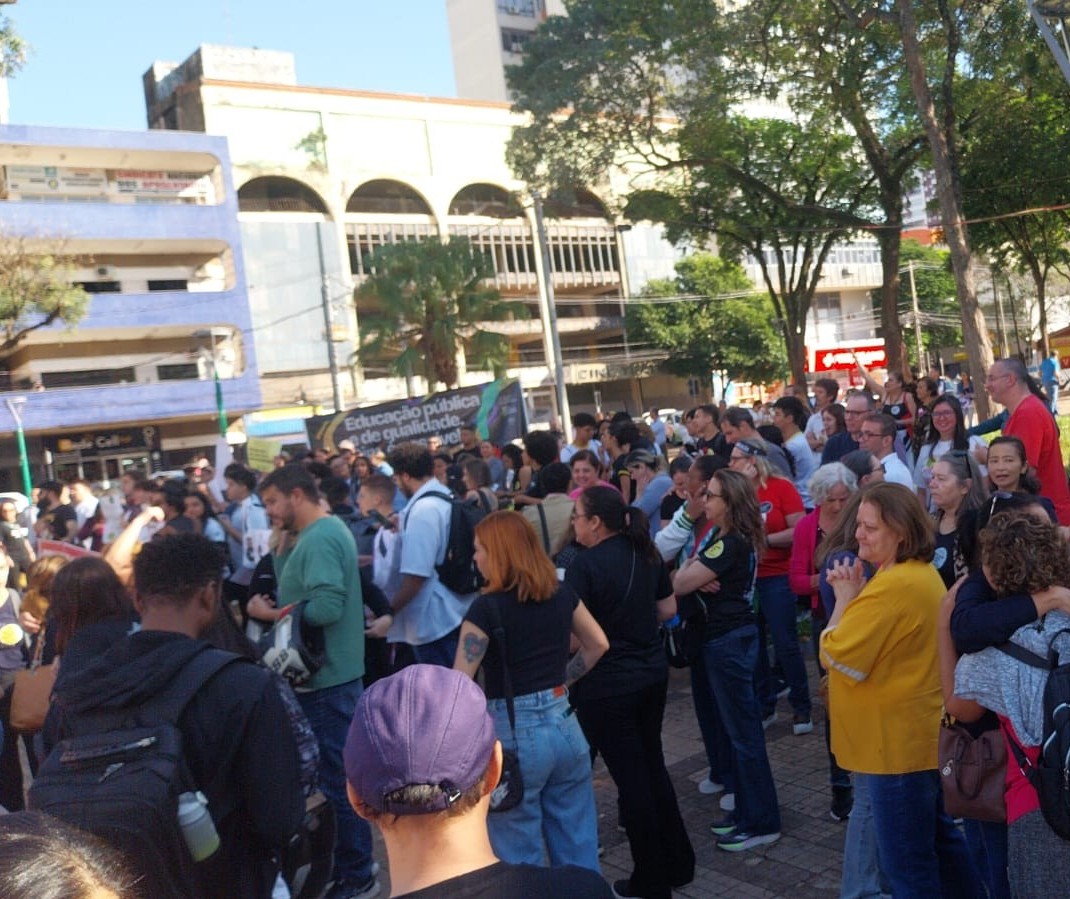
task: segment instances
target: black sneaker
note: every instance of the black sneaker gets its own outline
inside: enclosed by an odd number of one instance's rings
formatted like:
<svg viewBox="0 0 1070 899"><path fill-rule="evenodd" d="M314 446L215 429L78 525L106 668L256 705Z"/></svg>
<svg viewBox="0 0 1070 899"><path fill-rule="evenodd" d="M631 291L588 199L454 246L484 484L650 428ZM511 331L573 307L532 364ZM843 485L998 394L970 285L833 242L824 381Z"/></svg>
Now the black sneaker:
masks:
<svg viewBox="0 0 1070 899"><path fill-rule="evenodd" d="M832 786L832 801L830 811L830 817L834 820L840 822L847 820L853 807L853 789L849 786Z"/></svg>
<svg viewBox="0 0 1070 899"><path fill-rule="evenodd" d="M780 839L781 834L777 832L765 834L751 834L736 830L718 838L716 844L718 848L731 852L739 852L765 845L773 844Z"/></svg>
<svg viewBox="0 0 1070 899"><path fill-rule="evenodd" d="M719 837L730 833L736 829L735 815L729 815L713 823L708 827L711 833Z"/></svg>
<svg viewBox="0 0 1070 899"><path fill-rule="evenodd" d="M639 894L631 891L630 879L626 878L615 881L612 886L612 892L617 899L638 899Z"/></svg>

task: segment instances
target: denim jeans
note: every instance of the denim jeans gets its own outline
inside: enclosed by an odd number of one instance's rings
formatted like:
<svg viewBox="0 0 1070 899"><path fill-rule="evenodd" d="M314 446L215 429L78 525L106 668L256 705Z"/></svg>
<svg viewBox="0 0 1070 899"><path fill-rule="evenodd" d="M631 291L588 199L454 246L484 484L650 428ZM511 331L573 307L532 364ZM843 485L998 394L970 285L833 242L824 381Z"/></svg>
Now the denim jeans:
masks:
<svg viewBox="0 0 1070 899"><path fill-rule="evenodd" d="M599 873L597 818L588 745L565 693L555 696L553 689L515 697L516 745L524 786L523 801L509 812L489 814L488 821L491 842L497 856L505 862L543 865L545 847L550 866L573 865L587 868ZM495 722L496 733L504 748L515 747L504 699L488 700L488 708Z"/></svg>
<svg viewBox="0 0 1070 899"><path fill-rule="evenodd" d="M735 821L739 830L751 834L766 834L779 832L781 824L776 791L766 750L760 705L754 691L754 673L759 653L758 629L752 623L706 642L703 648L704 662L722 725L732 746L735 801Z"/></svg>
<svg viewBox="0 0 1070 899"><path fill-rule="evenodd" d="M459 627L447 634L429 643L421 645L412 645L411 649L416 662L422 664L434 664L452 669L459 640Z"/></svg>
<svg viewBox="0 0 1070 899"><path fill-rule="evenodd" d="M363 691L362 681L358 679L350 682L309 692L298 692L297 696L317 739L320 754L319 787L335 809L337 823L337 833L334 856L334 880L361 885L372 878L372 836L369 824L355 814L348 801L343 761L343 748L357 702Z"/></svg>
<svg viewBox="0 0 1070 899"><path fill-rule="evenodd" d="M795 714L805 719L811 717L811 702L807 674L798 635L796 612L796 596L790 589L787 574L757 578L758 610L758 631L761 650L757 659L758 693L763 710L767 711L776 706L776 689L771 676L766 644L766 628L772 638L777 660L782 669L789 688L789 701Z"/></svg>
<svg viewBox="0 0 1070 899"><path fill-rule="evenodd" d="M731 743L722 723L711 688L703 659L701 655L689 667L691 681L693 703L710 770L709 776L710 780L722 784L726 793L734 793L734 778L732 770L732 752Z"/></svg>
<svg viewBox="0 0 1070 899"><path fill-rule="evenodd" d="M1011 899L1011 892L1008 880L1008 826L1004 823L963 819L963 831L973 859L984 881L990 899Z"/></svg>
<svg viewBox="0 0 1070 899"><path fill-rule="evenodd" d="M942 795L938 771L932 770L889 775L856 774L856 781L865 780L871 802L881 868L890 883L894 899L929 899L940 896L944 899L984 899L986 892L981 876L976 868L963 835L943 809Z"/></svg>
<svg viewBox="0 0 1070 899"><path fill-rule="evenodd" d="M850 773L840 767L831 749L830 724L829 710L826 705L826 711L824 727L824 737L829 763L829 784L834 787L851 787ZM824 677L826 673L821 663L820 650L820 637L827 624L827 619L824 615L823 610L811 610L811 636L819 677Z"/></svg>
<svg viewBox="0 0 1070 899"><path fill-rule="evenodd" d="M840 899L865 899L891 894L890 886L882 886L884 879L881 874L874 822L867 781L863 776L856 775L854 779L854 798L846 832L841 879Z"/></svg>
<svg viewBox="0 0 1070 899"><path fill-rule="evenodd" d="M621 810L633 860L629 889L633 894L651 899L671 899L672 887L685 885L694 878L695 856L678 808L675 792L664 762L661 731L667 693L667 679L626 694L581 702L576 709L584 733L593 748L601 754L618 789Z"/></svg>

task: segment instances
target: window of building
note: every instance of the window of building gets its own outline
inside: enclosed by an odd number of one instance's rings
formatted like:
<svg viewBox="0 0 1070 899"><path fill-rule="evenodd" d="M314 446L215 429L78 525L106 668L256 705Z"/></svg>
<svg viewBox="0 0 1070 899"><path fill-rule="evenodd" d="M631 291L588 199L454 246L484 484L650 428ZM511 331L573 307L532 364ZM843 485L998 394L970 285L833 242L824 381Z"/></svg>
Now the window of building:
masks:
<svg viewBox="0 0 1070 899"><path fill-rule="evenodd" d="M199 371L197 363L180 363L176 364L163 364L156 366L157 376L160 381L189 380L195 380L199 378Z"/></svg>
<svg viewBox="0 0 1070 899"><path fill-rule="evenodd" d="M531 18L541 17L545 15L545 8L543 0L498 0L497 7L499 14L503 14Z"/></svg>
<svg viewBox="0 0 1070 899"><path fill-rule="evenodd" d="M184 291L188 290L188 281L184 279L161 279L159 280L149 280L147 283L149 292L162 291Z"/></svg>
<svg viewBox="0 0 1070 899"><path fill-rule="evenodd" d="M346 228L350 271L355 276L363 277L368 274L368 258L379 248L401 242L432 239L438 237L438 228L432 224L403 223L391 224L361 224L348 224Z"/></svg>
<svg viewBox="0 0 1070 899"><path fill-rule="evenodd" d="M811 308L816 323L829 322L838 322L841 318L841 295L837 292L818 293L813 296Z"/></svg>
<svg viewBox="0 0 1070 899"><path fill-rule="evenodd" d="M450 204L448 212L449 216L479 216L501 218L520 218L524 214L515 197L501 187L486 183L468 185L456 194Z"/></svg>
<svg viewBox="0 0 1070 899"><path fill-rule="evenodd" d="M44 387L52 389L95 386L136 382L134 367L123 368L79 371L46 372L41 374L41 382Z"/></svg>
<svg viewBox="0 0 1070 899"><path fill-rule="evenodd" d="M518 54L523 53L527 43L534 37L534 32L507 28L501 28L501 38L502 48L504 52Z"/></svg>
<svg viewBox="0 0 1070 899"><path fill-rule="evenodd" d="M326 205L316 192L306 185L291 178L279 177L263 177L253 179L238 190L239 212L294 212L327 214Z"/></svg>
<svg viewBox="0 0 1070 899"><path fill-rule="evenodd" d="M404 183L384 179L369 182L359 187L350 198L347 204L346 213L354 213L414 215L431 215L431 209L425 200L412 188Z"/></svg>
<svg viewBox="0 0 1070 899"><path fill-rule="evenodd" d="M121 292L121 282L113 280L103 280L99 281L93 281L75 282L76 286L80 287L87 293L93 294L106 293L117 293Z"/></svg>

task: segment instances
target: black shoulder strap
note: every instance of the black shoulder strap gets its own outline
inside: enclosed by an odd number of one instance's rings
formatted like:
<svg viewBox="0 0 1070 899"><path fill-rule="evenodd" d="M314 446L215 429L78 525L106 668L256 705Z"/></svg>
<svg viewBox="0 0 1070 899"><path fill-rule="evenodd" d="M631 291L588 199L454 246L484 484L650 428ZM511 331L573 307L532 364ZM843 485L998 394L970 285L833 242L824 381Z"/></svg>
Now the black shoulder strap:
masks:
<svg viewBox="0 0 1070 899"><path fill-rule="evenodd" d="M546 514L542 503L537 503L535 507L539 516L544 548L547 555L551 555L551 544L548 529Z"/></svg>
<svg viewBox="0 0 1070 899"><path fill-rule="evenodd" d="M514 697L507 657L507 645L504 627L498 602L498 595L493 595L488 603L488 610L490 614L493 636L498 644L502 670L503 687L513 743L514 751L518 748L515 730L515 714Z"/></svg>
<svg viewBox="0 0 1070 899"><path fill-rule="evenodd" d="M244 660L238 655L211 647L206 645L195 654L176 674L165 691L139 708L136 713L136 718L144 727L162 723L176 723L187 705L208 680L224 667L232 663Z"/></svg>
<svg viewBox="0 0 1070 899"><path fill-rule="evenodd" d="M1051 666L1048 659L1030 651L1012 642L1007 642L994 647L999 651L1029 666L1045 670L1050 670Z"/></svg>
<svg viewBox="0 0 1070 899"><path fill-rule="evenodd" d="M485 488L481 488L478 492L479 503L483 510L488 514L492 513L495 510L490 500L486 495Z"/></svg>

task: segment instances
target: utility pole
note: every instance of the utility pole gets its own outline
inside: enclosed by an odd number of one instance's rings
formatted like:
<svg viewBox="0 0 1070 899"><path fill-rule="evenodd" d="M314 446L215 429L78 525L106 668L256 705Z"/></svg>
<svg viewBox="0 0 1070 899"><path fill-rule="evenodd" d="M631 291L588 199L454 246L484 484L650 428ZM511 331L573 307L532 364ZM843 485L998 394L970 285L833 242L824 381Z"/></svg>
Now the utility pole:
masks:
<svg viewBox="0 0 1070 899"><path fill-rule="evenodd" d="M335 412L341 412L343 408L342 398L339 381L339 375L333 329L333 315L330 285L326 269L323 242L320 226L321 222L316 222L315 227L321 285L321 298L323 310L326 340L332 392L332 396Z"/></svg>
<svg viewBox="0 0 1070 899"><path fill-rule="evenodd" d="M549 329L548 342L550 353L547 362L552 367L556 397L561 429L567 439L571 439L571 416L565 381L564 366L557 321L552 279L550 251L544 223L541 197L538 191L531 191L536 235L542 262L542 282L539 293L545 327Z"/></svg>
<svg viewBox="0 0 1070 899"><path fill-rule="evenodd" d="M912 259L908 264L912 302L913 318L916 346L916 357L920 372L928 372L928 356L927 351L923 352L922 336L919 307L914 274L914 263Z"/></svg>
<svg viewBox="0 0 1070 899"><path fill-rule="evenodd" d="M1009 356L1009 348L1002 304L995 279L994 274L991 277L993 297L997 315L997 338L1000 345L1001 357L1005 358Z"/></svg>

